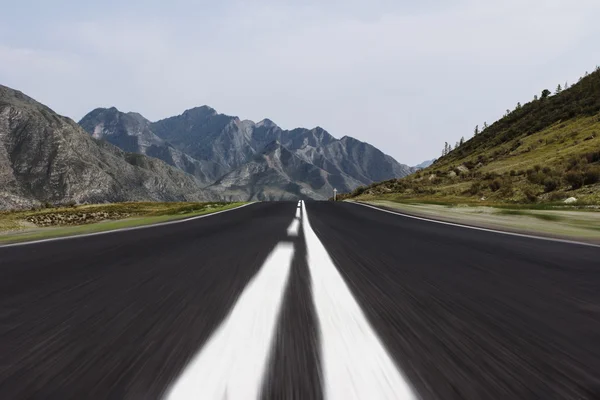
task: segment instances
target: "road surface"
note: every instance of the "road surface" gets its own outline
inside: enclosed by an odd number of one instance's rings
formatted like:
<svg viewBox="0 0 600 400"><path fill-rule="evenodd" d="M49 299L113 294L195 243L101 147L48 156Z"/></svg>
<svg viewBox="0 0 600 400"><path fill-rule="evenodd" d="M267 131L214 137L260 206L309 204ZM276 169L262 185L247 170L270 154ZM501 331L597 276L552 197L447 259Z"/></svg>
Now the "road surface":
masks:
<svg viewBox="0 0 600 400"><path fill-rule="evenodd" d="M413 219L354 204L323 202L275 202L256 204L188 222L108 234L0 248L0 399L354 399L591 399L600 398L600 248L482 231Z"/></svg>

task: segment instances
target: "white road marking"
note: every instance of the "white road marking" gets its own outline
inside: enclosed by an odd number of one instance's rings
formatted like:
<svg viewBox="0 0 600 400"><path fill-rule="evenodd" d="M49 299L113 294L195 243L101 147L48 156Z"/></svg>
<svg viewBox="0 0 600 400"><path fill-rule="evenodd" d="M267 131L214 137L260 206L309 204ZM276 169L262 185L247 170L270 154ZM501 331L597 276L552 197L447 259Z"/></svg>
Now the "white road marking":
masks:
<svg viewBox="0 0 600 400"><path fill-rule="evenodd" d="M311 274L313 298L320 326L321 349L325 386L325 399L330 400L373 399L417 399L410 386L387 353L377 335L367 320L326 250L311 227L307 216L305 204L303 202L303 225L307 248L309 270Z"/></svg>
<svg viewBox="0 0 600 400"><path fill-rule="evenodd" d="M391 211L363 203L355 202L350 202L348 203L359 205L377 210L383 212L393 214L397 216L419 220L429 222L445 225L469 229L512 236L549 241L577 245L600 248L600 245L590 243L547 237L524 234L479 227L443 221L415 216L398 212Z"/></svg>
<svg viewBox="0 0 600 400"><path fill-rule="evenodd" d="M298 219L301 217L301 208L297 208L296 211L295 218Z"/></svg>
<svg viewBox="0 0 600 400"><path fill-rule="evenodd" d="M260 393L278 317L294 253L293 245L281 243L272 252L257 275L249 282L230 314L188 365L183 373L169 390L165 398L169 400L212 399L244 400L258 398Z"/></svg>
<svg viewBox="0 0 600 400"><path fill-rule="evenodd" d="M159 223L134 227L124 228L86 234L75 235L53 238L16 243L6 244L0 244L0 248L22 246L35 244L49 242L95 236L107 234L152 228L169 225L183 223L231 211L238 210L242 208L257 203L252 201L252 203L244 204L240 206L229 209L211 213L194 217L186 218L178 220Z"/></svg>
<svg viewBox="0 0 600 400"><path fill-rule="evenodd" d="M299 226L300 226L300 222L299 218L294 218L294 219L288 228L287 231L288 236L298 236Z"/></svg>

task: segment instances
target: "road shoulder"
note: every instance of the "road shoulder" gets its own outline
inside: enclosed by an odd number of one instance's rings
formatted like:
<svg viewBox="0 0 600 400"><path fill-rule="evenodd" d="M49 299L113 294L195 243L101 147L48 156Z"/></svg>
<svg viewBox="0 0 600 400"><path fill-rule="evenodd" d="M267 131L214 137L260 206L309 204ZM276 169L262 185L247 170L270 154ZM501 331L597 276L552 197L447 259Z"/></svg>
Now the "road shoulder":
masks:
<svg viewBox="0 0 600 400"><path fill-rule="evenodd" d="M518 210L489 207L446 206L425 204L406 204L383 200L372 200L355 202L389 211L430 220L504 232L594 244L600 244L600 213L594 212L541 210Z"/></svg>

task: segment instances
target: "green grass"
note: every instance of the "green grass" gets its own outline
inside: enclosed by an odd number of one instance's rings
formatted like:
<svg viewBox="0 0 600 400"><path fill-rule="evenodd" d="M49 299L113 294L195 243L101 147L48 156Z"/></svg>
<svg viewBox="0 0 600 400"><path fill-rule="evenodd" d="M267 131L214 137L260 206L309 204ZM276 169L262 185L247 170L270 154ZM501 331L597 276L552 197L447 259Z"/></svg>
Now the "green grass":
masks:
<svg viewBox="0 0 600 400"><path fill-rule="evenodd" d="M42 209L44 210L6 212L0 213L0 229L5 231L0 233L0 243L10 243L44 239L94 233L126 228L143 226L182 219L203 215L238 207L245 203L119 203L115 204L82 206L74 208ZM108 220L80 225L51 227L22 227L19 222L30 216L38 216L48 214L63 214L87 212L93 211L111 211L126 212L132 214L129 218L114 220Z"/></svg>
<svg viewBox="0 0 600 400"><path fill-rule="evenodd" d="M515 215L528 216L547 221L553 221L555 222L564 219L556 215L546 214L539 214L525 211L517 209L500 209L498 214L505 215Z"/></svg>

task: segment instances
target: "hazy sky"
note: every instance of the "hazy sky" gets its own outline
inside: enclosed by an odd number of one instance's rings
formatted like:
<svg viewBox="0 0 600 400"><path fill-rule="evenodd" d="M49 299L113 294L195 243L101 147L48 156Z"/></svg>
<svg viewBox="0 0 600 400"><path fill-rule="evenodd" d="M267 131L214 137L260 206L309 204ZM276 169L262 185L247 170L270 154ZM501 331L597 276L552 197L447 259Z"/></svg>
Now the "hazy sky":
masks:
<svg viewBox="0 0 600 400"><path fill-rule="evenodd" d="M187 108L207 104L223 113L257 121L268 117L284 128L321 126L337 138L348 135L370 143L410 166L428 158L437 157L446 141L453 143L462 136L471 137L474 125L493 121L518 102L527 102L544 88L555 89L558 83L573 82L600 63L600 0L432 0L418 1L390 0L266 0L248 1L136 0L132 1L36 0L0 0L0 83L20 90L76 121L95 107L115 106L124 111L136 111L153 120L182 113Z"/></svg>

